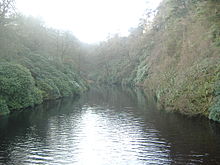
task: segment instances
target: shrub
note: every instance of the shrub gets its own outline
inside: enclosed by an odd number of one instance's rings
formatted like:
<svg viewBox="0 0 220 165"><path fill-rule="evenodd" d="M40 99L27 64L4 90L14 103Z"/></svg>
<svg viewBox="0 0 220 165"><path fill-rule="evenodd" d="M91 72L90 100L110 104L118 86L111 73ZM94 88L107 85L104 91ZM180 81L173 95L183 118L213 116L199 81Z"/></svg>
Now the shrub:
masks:
<svg viewBox="0 0 220 165"><path fill-rule="evenodd" d="M209 109L209 113L210 111L209 115L209 119L213 119L212 120L220 122L220 80L218 80L215 85L215 93L214 93L216 97L215 101L211 107ZM220 73L217 75L219 76L218 79L220 79Z"/></svg>
<svg viewBox="0 0 220 165"><path fill-rule="evenodd" d="M209 108L210 114L209 115L209 119L220 122L220 97L219 97L215 100L217 101L213 104L214 105Z"/></svg>
<svg viewBox="0 0 220 165"><path fill-rule="evenodd" d="M38 88L42 91L43 99L47 100L54 99L61 97L59 90L52 80L48 78L44 78L46 79L37 79L36 82Z"/></svg>
<svg viewBox="0 0 220 165"><path fill-rule="evenodd" d="M40 90L35 87L35 83L33 78L31 75L30 71L26 68L18 64L6 63L0 63L0 95L5 101L9 109L9 110L16 109L24 108L42 102L42 96Z"/></svg>
<svg viewBox="0 0 220 165"><path fill-rule="evenodd" d="M10 113L10 112L7 105L5 100L1 99L0 100L0 115L5 115Z"/></svg>
<svg viewBox="0 0 220 165"><path fill-rule="evenodd" d="M30 69L32 75L35 79L37 87L42 91L43 97L45 99L54 99L65 96L68 96L79 93L87 88L85 85L86 83L79 76L75 74L75 70L73 66L52 61L45 57L37 54L36 54L31 53L23 55L25 56L24 60L20 60L22 65L24 65L29 69Z"/></svg>

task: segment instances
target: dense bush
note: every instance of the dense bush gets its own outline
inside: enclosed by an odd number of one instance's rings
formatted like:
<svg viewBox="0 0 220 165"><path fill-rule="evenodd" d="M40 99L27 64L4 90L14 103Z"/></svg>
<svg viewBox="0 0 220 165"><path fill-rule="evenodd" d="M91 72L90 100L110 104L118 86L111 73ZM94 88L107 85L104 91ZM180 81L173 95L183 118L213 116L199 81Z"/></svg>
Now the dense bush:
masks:
<svg viewBox="0 0 220 165"><path fill-rule="evenodd" d="M214 92L215 90L215 96L216 96L213 104L209 109L210 113L209 114L209 119L213 119L212 120L220 122L220 72L218 74L219 77L218 78L219 80L216 82Z"/></svg>
<svg viewBox="0 0 220 165"><path fill-rule="evenodd" d="M18 64L6 63L0 63L0 97L4 99L7 105L10 110L24 108L29 106L33 106L34 104L38 104L42 102L41 92L35 87L35 83L33 78L31 75L30 71L24 67Z"/></svg>
<svg viewBox="0 0 220 165"><path fill-rule="evenodd" d="M10 113L10 112L6 103L5 100L4 100L0 98L0 115L5 115L9 113Z"/></svg>
<svg viewBox="0 0 220 165"><path fill-rule="evenodd" d="M52 61L45 57L41 55L35 54L30 52L26 52L23 56L15 60L29 69L36 82L36 86L42 91L43 98L44 100L60 98L61 97L79 94L81 92L87 89L86 84L82 78L75 74L75 70L71 65L67 64L63 64L59 62L56 62Z"/></svg>
<svg viewBox="0 0 220 165"><path fill-rule="evenodd" d="M1 115L9 113L11 110L24 108L35 105L40 103L44 100L55 99L62 97L73 95L76 95L83 91L87 89L84 80L74 73L74 69L70 66L59 63L55 63L44 57L30 52L26 52L26 54L20 55L10 60L12 62L1 62L0 65L0 113Z"/></svg>
<svg viewBox="0 0 220 165"><path fill-rule="evenodd" d="M209 110L210 110L209 119L213 119L212 120L220 122L220 97L218 97L217 99L216 97L216 102L211 106Z"/></svg>
<svg viewBox="0 0 220 165"><path fill-rule="evenodd" d="M61 97L59 89L57 87L51 79L47 78L48 79L37 79L36 82L37 87L42 91L43 98L46 100L51 99L55 99Z"/></svg>

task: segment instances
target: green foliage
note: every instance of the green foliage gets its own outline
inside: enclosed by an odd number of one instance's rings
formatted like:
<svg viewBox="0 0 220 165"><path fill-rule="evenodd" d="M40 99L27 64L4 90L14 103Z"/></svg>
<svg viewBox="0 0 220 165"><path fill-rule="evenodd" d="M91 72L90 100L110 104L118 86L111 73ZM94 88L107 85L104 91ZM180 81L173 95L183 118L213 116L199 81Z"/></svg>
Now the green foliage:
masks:
<svg viewBox="0 0 220 165"><path fill-rule="evenodd" d="M14 61L14 63L7 63L9 62L0 63L0 98L2 98L0 103L1 109L1 114L7 114L10 110L19 109L35 105L40 103L44 100L55 99L66 96L76 95L83 91L87 89L86 83L77 75L74 73L74 69L68 65L66 66L60 63L55 63L44 57L36 54L31 53L28 51L22 55L14 58L10 61ZM13 64L18 63L20 64Z"/></svg>
<svg viewBox="0 0 220 165"><path fill-rule="evenodd" d="M36 82L37 87L42 91L42 95L45 100L54 99L61 97L59 90L55 84L54 84L53 80L49 79L37 79Z"/></svg>
<svg viewBox="0 0 220 165"><path fill-rule="evenodd" d="M211 40L215 43L215 45L219 47L220 45L220 6L219 1L214 0L210 0L210 1L203 2L198 5L198 19L202 20L204 23L209 29L210 36Z"/></svg>
<svg viewBox="0 0 220 165"><path fill-rule="evenodd" d="M35 83L33 78L31 75L30 71L22 66L17 64L5 63L0 63L0 95L2 99L3 97L7 105L10 110L24 108L29 106L33 106L34 104L38 104L42 102L41 93L35 86Z"/></svg>
<svg viewBox="0 0 220 165"><path fill-rule="evenodd" d="M101 84L107 84L111 85L113 84L117 85L121 84L134 85L134 80L133 82L135 68L137 67L139 59L139 55L143 54L144 43L141 43L136 36L141 33L141 28L132 32L132 34L128 37L120 37L117 35L114 36L107 41L100 44L95 49L91 54L87 56L88 60L87 63L91 66L88 70L89 77L94 81Z"/></svg>
<svg viewBox="0 0 220 165"><path fill-rule="evenodd" d="M216 46L220 46L220 25L214 24L213 25L211 28L211 37L213 41L214 43L215 41Z"/></svg>
<svg viewBox="0 0 220 165"><path fill-rule="evenodd" d="M5 115L10 113L10 112L6 103L6 101L0 98L0 115Z"/></svg>
<svg viewBox="0 0 220 165"><path fill-rule="evenodd" d="M216 100L216 101L209 109L210 113L209 114L209 119L219 122L220 122L220 98L219 96Z"/></svg>
<svg viewBox="0 0 220 165"><path fill-rule="evenodd" d="M220 72L218 72L217 76L218 78L216 79L218 79L215 84L214 89L215 96L220 96Z"/></svg>
<svg viewBox="0 0 220 165"><path fill-rule="evenodd" d="M139 65L137 70L136 77L134 80L134 83L137 85L141 83L143 83L143 81L147 78L149 69L149 67L146 63L145 61L143 62Z"/></svg>
<svg viewBox="0 0 220 165"><path fill-rule="evenodd" d="M51 61L45 57L44 57L40 55L31 53L27 53L22 60L22 58L21 57L19 62L25 66L29 69L30 69L32 76L35 78L36 82L36 86L42 91L43 97L43 98L47 100L50 99L54 99L62 97L67 96L78 94L87 88L84 84L86 83L77 75L74 72L75 69L67 64L65 65Z"/></svg>
<svg viewBox="0 0 220 165"><path fill-rule="evenodd" d="M214 89L215 99L212 105L209 109L209 119L220 122L220 71L218 74L218 80L215 84Z"/></svg>
<svg viewBox="0 0 220 165"><path fill-rule="evenodd" d="M214 96L214 92L215 84L218 78L218 72L220 71L219 64L211 63L209 63L205 60L198 65L197 65L185 71L185 74L187 74L187 79L184 80L179 86L175 87L175 90L172 90L167 93L165 93L163 97L165 97L166 101L165 105L168 107L172 108L173 110L177 110L183 113L191 115L199 115L197 114L208 116L209 112L208 110L209 108L212 104ZM178 80L173 84L177 84Z"/></svg>

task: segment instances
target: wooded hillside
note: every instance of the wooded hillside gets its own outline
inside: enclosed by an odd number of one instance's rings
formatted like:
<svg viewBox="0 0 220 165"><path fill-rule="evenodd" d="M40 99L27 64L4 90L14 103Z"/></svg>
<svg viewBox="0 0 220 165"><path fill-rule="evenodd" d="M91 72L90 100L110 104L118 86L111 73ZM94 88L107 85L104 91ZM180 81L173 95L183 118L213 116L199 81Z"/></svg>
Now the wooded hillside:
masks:
<svg viewBox="0 0 220 165"><path fill-rule="evenodd" d="M164 0L156 11L148 11L145 18L141 21L139 27L131 31L131 36L125 37L115 36L97 46L93 52L91 59L94 68L90 70L89 77L99 83L116 84L122 84L142 86L146 89L152 89L156 94L162 108L170 111L174 111L189 115L199 115L206 116L213 120L220 121L220 29L220 2L216 0ZM152 20L152 15L155 15L153 21Z"/></svg>
<svg viewBox="0 0 220 165"><path fill-rule="evenodd" d="M79 60L82 53L82 49L83 45L70 33L47 28L42 21L36 18L26 17L15 13L14 8L14 0L9 1L0 1L0 79L0 114L8 114L10 111L28 107L40 103L44 100L55 99L66 96L77 95L88 87L80 75L79 66L81 62Z"/></svg>

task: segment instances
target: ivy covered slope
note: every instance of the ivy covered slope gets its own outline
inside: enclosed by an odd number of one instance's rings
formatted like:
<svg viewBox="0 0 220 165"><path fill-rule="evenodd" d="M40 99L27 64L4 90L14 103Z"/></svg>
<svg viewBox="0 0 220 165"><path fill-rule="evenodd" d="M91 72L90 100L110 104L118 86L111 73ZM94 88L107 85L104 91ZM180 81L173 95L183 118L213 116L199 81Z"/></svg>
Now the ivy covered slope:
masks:
<svg viewBox="0 0 220 165"><path fill-rule="evenodd" d="M88 88L87 87L86 83L80 75L80 70L78 70L75 62L81 52L78 51L78 46L79 42L70 34L64 32L60 32L50 29L45 28L41 21L37 20L34 18L28 18L21 16L16 16L15 18L11 18L10 23L0 24L0 103L0 115L8 114L13 110L24 108L38 104L45 100L56 99L62 97L81 94L80 93ZM72 46L76 46L73 49Z"/></svg>

